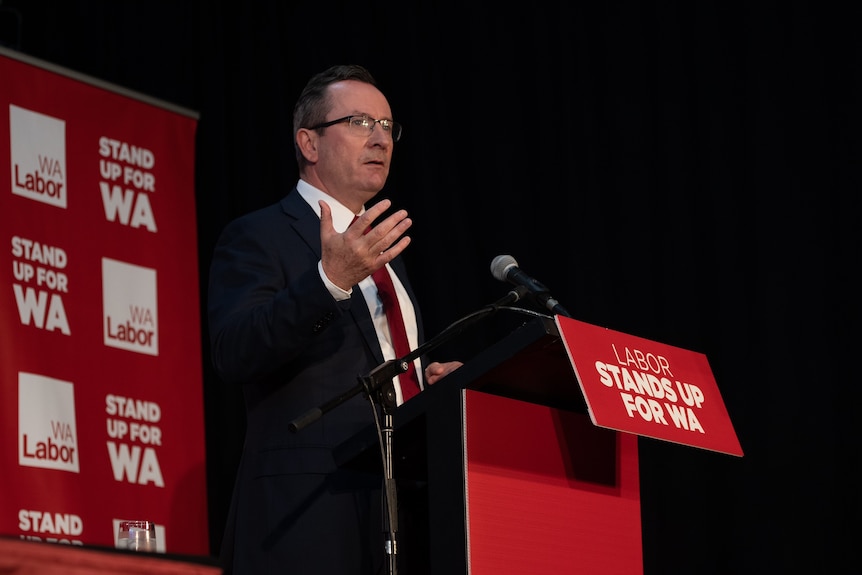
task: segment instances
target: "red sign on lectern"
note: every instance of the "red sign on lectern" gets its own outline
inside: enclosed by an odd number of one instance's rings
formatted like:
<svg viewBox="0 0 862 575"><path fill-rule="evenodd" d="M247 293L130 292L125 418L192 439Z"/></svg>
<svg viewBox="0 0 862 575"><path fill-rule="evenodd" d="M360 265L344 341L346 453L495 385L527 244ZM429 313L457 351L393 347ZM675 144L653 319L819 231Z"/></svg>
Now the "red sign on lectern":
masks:
<svg viewBox="0 0 862 575"><path fill-rule="evenodd" d="M607 428L738 456L743 453L705 355L578 321L557 315L556 321L594 425Z"/></svg>

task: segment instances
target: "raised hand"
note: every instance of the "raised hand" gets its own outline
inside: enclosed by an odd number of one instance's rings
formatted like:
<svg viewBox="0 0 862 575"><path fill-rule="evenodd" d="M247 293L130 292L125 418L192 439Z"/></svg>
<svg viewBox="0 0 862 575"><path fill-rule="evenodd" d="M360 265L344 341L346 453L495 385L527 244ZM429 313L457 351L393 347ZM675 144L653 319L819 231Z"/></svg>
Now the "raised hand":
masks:
<svg viewBox="0 0 862 575"><path fill-rule="evenodd" d="M405 210L398 210L371 228L372 223L390 207L392 201L385 199L374 205L352 223L344 233L339 233L333 228L331 209L325 201L320 200L321 216L321 260L324 272L331 281L344 290L348 290L399 255L410 243L410 237L404 235L413 223Z"/></svg>

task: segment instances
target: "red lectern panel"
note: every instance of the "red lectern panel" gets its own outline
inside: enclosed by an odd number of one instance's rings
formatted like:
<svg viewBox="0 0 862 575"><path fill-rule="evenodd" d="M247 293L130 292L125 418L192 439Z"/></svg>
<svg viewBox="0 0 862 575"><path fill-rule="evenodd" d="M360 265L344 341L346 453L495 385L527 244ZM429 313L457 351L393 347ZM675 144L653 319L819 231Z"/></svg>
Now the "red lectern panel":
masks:
<svg viewBox="0 0 862 575"><path fill-rule="evenodd" d="M554 321L536 318L519 327L451 374L395 410L394 457L395 474L399 481L398 510L402 512L398 548L399 570L410 575L513 575L538 574L643 575L637 436L593 425ZM338 448L338 464L370 470L381 466L376 430L369 428Z"/></svg>
<svg viewBox="0 0 862 575"><path fill-rule="evenodd" d="M637 437L595 427L587 415L465 389L464 398L468 562L471 575L497 575L533 573L588 573L592 575L643 573L637 444Z"/></svg>

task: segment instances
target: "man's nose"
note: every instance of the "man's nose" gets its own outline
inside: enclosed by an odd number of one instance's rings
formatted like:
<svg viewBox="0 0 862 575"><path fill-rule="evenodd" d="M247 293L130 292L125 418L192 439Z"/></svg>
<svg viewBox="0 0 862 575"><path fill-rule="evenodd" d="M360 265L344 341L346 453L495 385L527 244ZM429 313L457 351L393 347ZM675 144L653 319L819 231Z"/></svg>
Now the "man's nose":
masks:
<svg viewBox="0 0 862 575"><path fill-rule="evenodd" d="M373 145L379 145L383 147L390 147L393 143L392 138L390 133L385 131L379 124L375 124L373 129L369 137L369 143Z"/></svg>

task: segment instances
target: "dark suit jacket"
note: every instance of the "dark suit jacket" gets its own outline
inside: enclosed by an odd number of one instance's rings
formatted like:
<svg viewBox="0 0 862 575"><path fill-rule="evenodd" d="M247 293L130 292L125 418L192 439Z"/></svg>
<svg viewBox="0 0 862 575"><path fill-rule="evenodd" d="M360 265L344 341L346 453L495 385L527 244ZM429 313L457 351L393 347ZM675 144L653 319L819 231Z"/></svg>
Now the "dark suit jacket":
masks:
<svg viewBox="0 0 862 575"><path fill-rule="evenodd" d="M233 573L373 573L383 547L379 525L381 512L373 497L381 478L364 478L352 471L336 470L331 449L374 421L370 403L361 393L294 434L287 426L296 417L356 387L359 378L384 361L365 300L356 286L350 300L336 303L318 275L317 264L321 256L319 217L295 190L278 203L239 218L225 228L215 249L210 272L208 314L213 363L220 378L243 386L248 426L221 555L234 566ZM422 319L402 261L397 257L391 264L415 304L421 341Z"/></svg>

